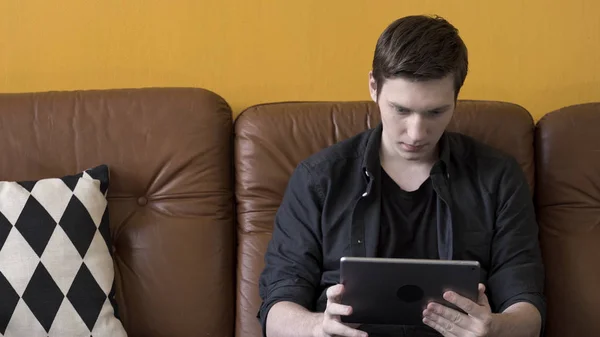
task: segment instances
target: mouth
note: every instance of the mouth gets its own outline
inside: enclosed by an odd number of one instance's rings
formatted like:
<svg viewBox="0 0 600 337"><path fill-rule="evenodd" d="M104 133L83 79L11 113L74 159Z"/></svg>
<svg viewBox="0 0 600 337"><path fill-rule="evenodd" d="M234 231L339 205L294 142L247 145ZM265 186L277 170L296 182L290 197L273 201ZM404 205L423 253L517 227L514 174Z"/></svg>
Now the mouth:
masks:
<svg viewBox="0 0 600 337"><path fill-rule="evenodd" d="M423 145L414 145L403 143L400 144L403 149L404 150L408 152L418 152L424 149L426 145L422 144Z"/></svg>

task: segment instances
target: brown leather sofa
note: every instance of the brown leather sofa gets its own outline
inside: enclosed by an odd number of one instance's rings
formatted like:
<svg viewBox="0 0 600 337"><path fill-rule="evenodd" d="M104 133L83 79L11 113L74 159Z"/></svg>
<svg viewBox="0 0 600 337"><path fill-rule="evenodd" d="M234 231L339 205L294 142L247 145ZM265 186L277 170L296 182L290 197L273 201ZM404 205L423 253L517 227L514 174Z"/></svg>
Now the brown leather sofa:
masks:
<svg viewBox="0 0 600 337"><path fill-rule="evenodd" d="M280 103L259 105L243 111L233 126L230 107L220 96L202 89L173 88L167 89L115 90L0 95L0 180L20 180L62 175L103 163L111 166L111 186L109 198L120 315L130 336L236 336L240 337L261 336L256 316L259 303L257 280L263 265L262 257L270 236L273 218L290 175L297 163L314 152L375 125L380 119L375 105L369 102L333 103ZM594 265L600 258L600 138L594 132L600 124L600 104L590 104L566 108L546 115L536 126L526 110L514 104L479 101L460 101L450 128L470 135L514 155L527 174L537 207L542 245L547 271L548 321L547 336L600 336L600 290L600 272Z"/></svg>
<svg viewBox="0 0 600 337"><path fill-rule="evenodd" d="M215 94L199 89L145 89L0 95L0 180L28 180L46 177L58 177L103 163L111 167L111 183L109 191L109 210L115 257L117 295L120 315L130 336L173 336L229 336L233 335L235 298L234 231L231 112L226 102Z"/></svg>

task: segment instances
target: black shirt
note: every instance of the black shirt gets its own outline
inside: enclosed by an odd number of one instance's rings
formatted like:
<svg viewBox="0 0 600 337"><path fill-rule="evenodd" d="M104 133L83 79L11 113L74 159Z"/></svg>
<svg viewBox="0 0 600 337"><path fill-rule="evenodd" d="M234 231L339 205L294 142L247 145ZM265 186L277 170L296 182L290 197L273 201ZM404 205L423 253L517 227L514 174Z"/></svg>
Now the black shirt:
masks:
<svg viewBox="0 0 600 337"><path fill-rule="evenodd" d="M378 256L389 258L404 258L439 259L437 240L437 232L435 212L435 200L436 196L430 178L426 179L416 191L405 191L392 179L382 167L381 172L381 203L380 236L378 251Z"/></svg>

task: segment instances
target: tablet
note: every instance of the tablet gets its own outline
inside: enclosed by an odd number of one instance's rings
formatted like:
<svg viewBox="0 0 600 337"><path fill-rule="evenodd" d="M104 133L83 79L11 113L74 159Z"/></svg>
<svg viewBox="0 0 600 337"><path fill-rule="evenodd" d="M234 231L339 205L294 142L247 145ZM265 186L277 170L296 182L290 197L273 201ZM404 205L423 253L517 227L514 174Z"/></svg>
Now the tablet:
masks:
<svg viewBox="0 0 600 337"><path fill-rule="evenodd" d="M345 290L341 300L342 304L352 306L353 312L350 316L341 316L342 322L347 323L397 325L422 325L422 313L429 302L434 301L456 309L462 311L442 298L444 291L451 290L476 302L478 295L478 285L480 281L480 264L476 261L438 260L343 257L340 262L340 283L344 285Z"/></svg>

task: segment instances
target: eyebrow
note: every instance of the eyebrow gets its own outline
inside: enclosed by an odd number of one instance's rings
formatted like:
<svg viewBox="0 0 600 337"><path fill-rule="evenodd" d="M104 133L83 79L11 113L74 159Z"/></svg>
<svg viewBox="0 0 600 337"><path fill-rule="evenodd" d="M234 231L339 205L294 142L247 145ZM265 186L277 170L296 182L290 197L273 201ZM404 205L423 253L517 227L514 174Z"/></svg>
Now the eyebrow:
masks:
<svg viewBox="0 0 600 337"><path fill-rule="evenodd" d="M413 110L396 103L392 102L389 102L391 106L395 108L395 109L409 111L413 111ZM431 109L426 110L428 111L442 111L447 109L451 107L451 105L447 104L445 105L441 106Z"/></svg>

